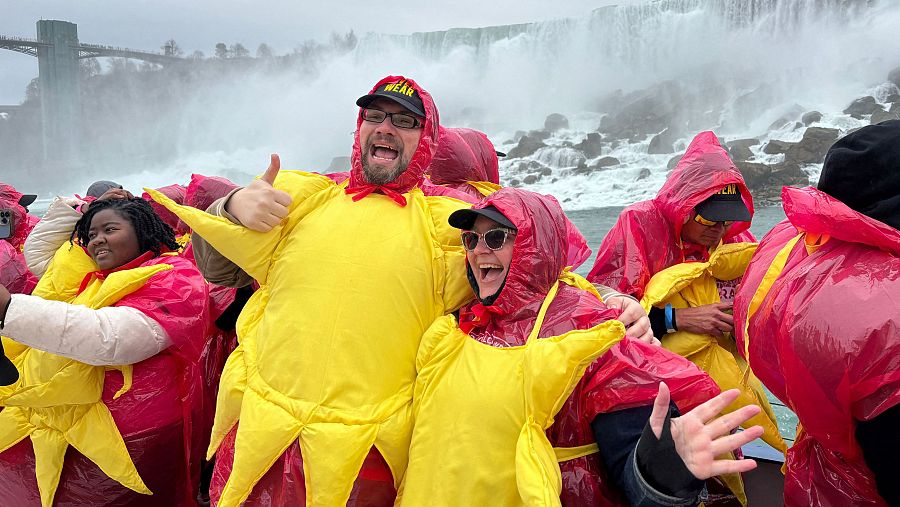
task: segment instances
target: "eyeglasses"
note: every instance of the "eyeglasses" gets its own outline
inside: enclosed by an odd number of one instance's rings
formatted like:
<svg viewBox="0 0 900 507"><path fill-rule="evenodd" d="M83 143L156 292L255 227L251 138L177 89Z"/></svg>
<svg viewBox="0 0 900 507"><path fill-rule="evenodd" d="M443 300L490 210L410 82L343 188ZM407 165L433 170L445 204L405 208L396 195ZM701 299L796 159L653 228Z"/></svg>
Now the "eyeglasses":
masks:
<svg viewBox="0 0 900 507"><path fill-rule="evenodd" d="M499 250L503 247L508 237L515 236L516 233L507 229L499 228L488 230L482 234L477 233L473 231L463 231L461 234L462 244L467 251L474 251L476 248L480 239L483 238L485 244L489 249L494 251Z"/></svg>
<svg viewBox="0 0 900 507"><path fill-rule="evenodd" d="M711 221L706 219L699 214L695 212L694 221L704 226L709 227L713 227L720 223L724 224L725 227L729 227L734 221Z"/></svg>
<svg viewBox="0 0 900 507"><path fill-rule="evenodd" d="M399 128L410 129L423 127L423 123L417 117L403 113L389 113L376 109L371 109L367 108L362 110L361 115L364 120L374 123L382 123L388 116L393 125Z"/></svg>

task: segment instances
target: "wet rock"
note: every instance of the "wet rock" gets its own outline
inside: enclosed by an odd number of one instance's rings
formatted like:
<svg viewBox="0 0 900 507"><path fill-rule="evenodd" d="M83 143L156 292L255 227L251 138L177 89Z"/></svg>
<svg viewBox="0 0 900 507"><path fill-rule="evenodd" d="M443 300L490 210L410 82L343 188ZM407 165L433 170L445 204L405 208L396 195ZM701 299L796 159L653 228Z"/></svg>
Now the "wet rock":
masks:
<svg viewBox="0 0 900 507"><path fill-rule="evenodd" d="M558 113L552 113L546 117L544 125L544 129L550 132L554 132L561 129L569 129L569 122L567 118L563 115Z"/></svg>
<svg viewBox="0 0 900 507"><path fill-rule="evenodd" d="M539 176L537 175L529 175L524 178L523 183L527 185L533 184L537 182L539 180Z"/></svg>
<svg viewBox="0 0 900 507"><path fill-rule="evenodd" d="M642 168L639 173L636 179L636 181L640 181L645 179L649 177L651 173L650 169L646 168Z"/></svg>
<svg viewBox="0 0 900 507"><path fill-rule="evenodd" d="M769 141L763 149L763 152L767 154L783 154L787 152L795 143L773 139Z"/></svg>
<svg viewBox="0 0 900 507"><path fill-rule="evenodd" d="M514 187L520 187L522 183L519 179L513 179L509 181L509 186Z"/></svg>
<svg viewBox="0 0 900 507"><path fill-rule="evenodd" d="M595 169L602 169L608 167L614 166L620 164L620 160L614 157L608 156L601 158L589 166Z"/></svg>
<svg viewBox="0 0 900 507"><path fill-rule="evenodd" d="M351 167L351 162L350 157L346 156L339 156L333 158L327 170L329 173L350 171Z"/></svg>
<svg viewBox="0 0 900 507"><path fill-rule="evenodd" d="M811 111L806 113L802 116L801 121L806 127L814 123L821 121L823 114L817 111Z"/></svg>
<svg viewBox="0 0 900 507"><path fill-rule="evenodd" d="M580 150L588 158L595 158L601 154L601 145L602 139L599 133L592 132L587 134L587 137L581 142L574 146L574 148Z"/></svg>
<svg viewBox="0 0 900 507"><path fill-rule="evenodd" d="M648 154L668 154L674 152L674 143L677 139L673 134L672 128L667 128L652 138L648 148Z"/></svg>
<svg viewBox="0 0 900 507"><path fill-rule="evenodd" d="M893 103L890 108L890 112L894 113L895 112L900 112L900 101L897 101Z"/></svg>
<svg viewBox="0 0 900 507"><path fill-rule="evenodd" d="M533 137L529 134L525 135L519 140L517 145L507 153L508 158L518 158L532 155L539 149L547 146L539 137Z"/></svg>
<svg viewBox="0 0 900 507"><path fill-rule="evenodd" d="M823 163L828 150L838 138L840 134L839 129L834 129L814 127L810 127L805 131L802 139L797 143L793 143L789 148L785 154L785 162L789 164L802 165Z"/></svg>
<svg viewBox="0 0 900 507"><path fill-rule="evenodd" d="M740 161L736 161L736 165L740 170L755 201L775 201L780 200L781 187L786 186L805 186L809 184L808 175L796 164L785 162L778 164L770 165Z"/></svg>
<svg viewBox="0 0 900 507"><path fill-rule="evenodd" d="M900 94L894 93L887 97L885 101L886 104L888 104L900 102Z"/></svg>
<svg viewBox="0 0 900 507"><path fill-rule="evenodd" d="M889 72L887 79L890 83L891 82L900 88L900 67L897 67Z"/></svg>
<svg viewBox="0 0 900 507"><path fill-rule="evenodd" d="M671 171L678 163L681 159L683 157L684 153L672 157L668 162L667 165L667 171Z"/></svg>
<svg viewBox="0 0 900 507"><path fill-rule="evenodd" d="M843 112L844 114L848 114L857 119L862 119L864 116L872 114L877 111L883 109L876 101L874 97L870 96L866 96L853 101Z"/></svg>
<svg viewBox="0 0 900 507"><path fill-rule="evenodd" d="M650 88L629 94L621 99L624 106L616 113L606 116L601 120L600 131L612 138L619 139L626 139L630 142L639 142L648 136L658 134L663 128L681 125L679 108L684 102L684 94L680 86L676 83L668 81ZM671 134L678 135L677 131Z"/></svg>
<svg viewBox="0 0 900 507"><path fill-rule="evenodd" d="M748 139L741 139L732 141L725 144L728 151L733 160L747 160L755 156L749 147L760 144L759 140L755 138L750 138Z"/></svg>
<svg viewBox="0 0 900 507"><path fill-rule="evenodd" d="M803 114L804 109L799 104L793 104L777 119L769 126L768 130L779 130L784 128L790 124L796 122L797 118ZM793 129L797 128L795 123Z"/></svg>
<svg viewBox="0 0 900 507"><path fill-rule="evenodd" d="M551 135L551 133L545 130L531 130L526 133L526 136L537 139L542 140L542 141L548 139Z"/></svg>
<svg viewBox="0 0 900 507"><path fill-rule="evenodd" d="M892 107L892 111L878 111L872 114L870 121L872 125L880 123L891 120L896 120L900 119L900 110L896 111L893 111L894 107Z"/></svg>

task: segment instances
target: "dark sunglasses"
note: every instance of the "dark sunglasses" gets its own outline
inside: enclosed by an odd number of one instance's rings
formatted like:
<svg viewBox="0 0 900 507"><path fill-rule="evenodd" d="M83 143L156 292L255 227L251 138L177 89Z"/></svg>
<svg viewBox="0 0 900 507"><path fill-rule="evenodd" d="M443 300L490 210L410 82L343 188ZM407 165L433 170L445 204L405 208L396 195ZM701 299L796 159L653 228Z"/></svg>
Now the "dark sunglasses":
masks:
<svg viewBox="0 0 900 507"><path fill-rule="evenodd" d="M515 232L507 229L499 228L488 230L482 234L477 233L473 231L463 231L461 234L462 244L467 251L474 251L477 246L480 239L483 238L485 244L489 249L494 251L499 250L503 247L508 237L515 235Z"/></svg>
<svg viewBox="0 0 900 507"><path fill-rule="evenodd" d="M362 110L361 115L364 120L374 123L382 123L388 116L393 125L399 128L410 129L423 127L423 123L416 117L405 113L389 113L376 109L371 109L367 108Z"/></svg>
<svg viewBox="0 0 900 507"><path fill-rule="evenodd" d="M706 219L699 214L695 212L694 221L698 223L707 227L711 227L715 226L719 223L723 223L725 227L729 227L734 221L711 221Z"/></svg>

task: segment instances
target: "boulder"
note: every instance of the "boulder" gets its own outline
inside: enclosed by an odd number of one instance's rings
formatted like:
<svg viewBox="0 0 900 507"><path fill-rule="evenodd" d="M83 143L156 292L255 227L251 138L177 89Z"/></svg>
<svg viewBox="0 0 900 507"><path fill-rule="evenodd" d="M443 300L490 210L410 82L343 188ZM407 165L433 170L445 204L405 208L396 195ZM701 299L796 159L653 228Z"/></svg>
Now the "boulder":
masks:
<svg viewBox="0 0 900 507"><path fill-rule="evenodd" d="M601 145L602 139L600 133L592 132L587 134L586 138L581 142L575 145L574 148L580 150L588 158L597 158L601 153Z"/></svg>
<svg viewBox="0 0 900 507"><path fill-rule="evenodd" d="M545 130L531 130L526 133L526 136L537 139L542 140L542 141L548 139L551 135L551 133Z"/></svg>
<svg viewBox="0 0 900 507"><path fill-rule="evenodd" d="M544 125L544 129L550 132L554 132L561 129L569 129L569 122L567 118L563 115L558 113L552 113L546 117Z"/></svg>
<svg viewBox="0 0 900 507"><path fill-rule="evenodd" d="M725 144L730 156L735 160L747 160L755 156L749 147L760 144L759 140L755 138L750 138L748 139L742 139L731 141Z"/></svg>
<svg viewBox="0 0 900 507"><path fill-rule="evenodd" d="M620 160L614 157L608 156L607 157L603 157L598 160L589 166L593 169L602 169L608 167L614 166L620 164Z"/></svg>
<svg viewBox="0 0 900 507"><path fill-rule="evenodd" d="M900 119L900 108L892 107L892 111L878 111L872 114L870 121L872 125L880 123L891 120L896 120ZM899 109L895 112L894 109Z"/></svg>
<svg viewBox="0 0 900 507"><path fill-rule="evenodd" d="M899 87L900 87L900 67L897 67L889 72L887 80L892 83Z"/></svg>
<svg viewBox="0 0 900 507"><path fill-rule="evenodd" d="M517 145L508 152L507 157L510 158L518 158L532 155L538 150L547 146L539 137L532 137L530 133L520 138Z"/></svg>
<svg viewBox="0 0 900 507"><path fill-rule="evenodd" d="M674 143L677 139L673 134L673 130L670 128L666 128L660 133L654 136L649 143L648 154L652 155L657 154L669 154L674 152Z"/></svg>
<svg viewBox="0 0 900 507"><path fill-rule="evenodd" d="M843 112L844 114L848 114L857 119L862 119L863 116L872 114L877 111L883 109L876 101L874 97L870 96L866 96L853 101Z"/></svg>
<svg viewBox="0 0 900 507"><path fill-rule="evenodd" d="M823 114L817 111L811 111L806 113L801 117L801 121L803 125L808 126L814 123L821 121Z"/></svg>
<svg viewBox="0 0 900 507"><path fill-rule="evenodd" d="M532 174L527 176L523 179L523 183L527 185L533 184L537 182L539 180L539 176L537 175Z"/></svg>
<svg viewBox="0 0 900 507"><path fill-rule="evenodd" d="M893 102L890 108L890 112L894 113L895 112L900 112L900 101Z"/></svg>
<svg viewBox="0 0 900 507"><path fill-rule="evenodd" d="M651 173L650 169L646 168L642 168L639 173L636 179L636 181L640 181L645 179L649 177Z"/></svg>
<svg viewBox="0 0 900 507"><path fill-rule="evenodd" d="M766 145L763 149L763 152L767 154L783 154L787 152L794 143L779 140L771 139Z"/></svg>
<svg viewBox="0 0 900 507"><path fill-rule="evenodd" d="M803 114L804 108L798 104L793 104L777 119L769 126L768 130L780 130L793 123ZM793 129L797 128L795 123Z"/></svg>
<svg viewBox="0 0 900 507"><path fill-rule="evenodd" d="M805 186L809 184L809 177L798 165L786 162L770 165L740 161L736 161L736 165L740 170L749 189L755 201L759 202L780 200L781 187L786 186Z"/></svg>
<svg viewBox="0 0 900 507"><path fill-rule="evenodd" d="M840 133L839 129L834 129L814 127L810 127L805 131L802 139L797 143L793 143L789 148L785 154L785 162L789 164L799 165L818 164L823 163L828 150L839 137Z"/></svg>
<svg viewBox="0 0 900 507"><path fill-rule="evenodd" d="M614 139L626 139L632 143L641 141L648 136L657 134L663 129L678 124L684 99L684 92L676 82L667 81L648 89L638 91L621 98L624 105L615 113L602 118L599 131ZM677 136L678 132L671 133Z"/></svg>
<svg viewBox="0 0 900 507"><path fill-rule="evenodd" d="M681 159L683 157L684 153L672 157L668 162L667 165L667 171L671 171L678 163Z"/></svg>

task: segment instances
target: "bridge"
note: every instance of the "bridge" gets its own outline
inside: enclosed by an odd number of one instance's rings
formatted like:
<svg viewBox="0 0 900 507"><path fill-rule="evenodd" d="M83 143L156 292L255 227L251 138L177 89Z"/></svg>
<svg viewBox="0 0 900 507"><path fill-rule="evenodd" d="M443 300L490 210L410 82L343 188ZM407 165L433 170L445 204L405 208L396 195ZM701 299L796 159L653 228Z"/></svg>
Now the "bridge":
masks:
<svg viewBox="0 0 900 507"><path fill-rule="evenodd" d="M103 45L81 43L78 38L77 25L70 22L54 20L39 20L37 24L37 38L12 37L0 35L0 48L25 54L38 58L41 109L43 152L44 160L53 163L70 163L78 160L78 136L81 112L78 76L78 61L85 58L114 57L137 59L163 65L183 61L179 56ZM14 111L15 107L3 106L3 112Z"/></svg>

